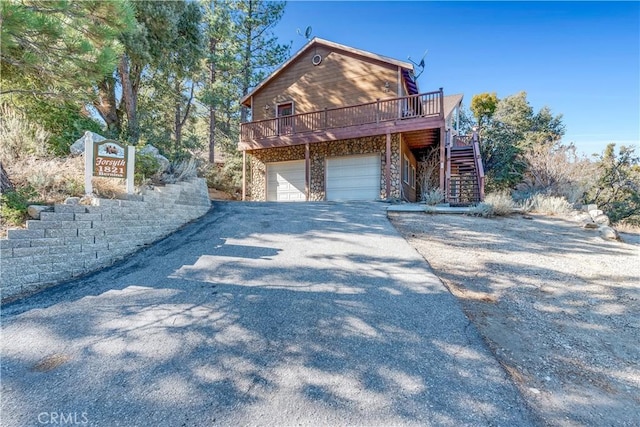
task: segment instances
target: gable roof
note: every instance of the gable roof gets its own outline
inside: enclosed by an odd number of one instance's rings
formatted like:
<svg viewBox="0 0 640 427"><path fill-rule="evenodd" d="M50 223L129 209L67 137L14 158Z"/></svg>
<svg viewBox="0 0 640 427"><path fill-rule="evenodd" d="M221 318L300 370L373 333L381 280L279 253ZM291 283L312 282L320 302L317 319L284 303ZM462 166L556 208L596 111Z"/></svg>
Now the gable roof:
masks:
<svg viewBox="0 0 640 427"><path fill-rule="evenodd" d="M453 111L457 105L461 102L463 98L463 94L456 94L444 96L444 117L447 118Z"/></svg>
<svg viewBox="0 0 640 427"><path fill-rule="evenodd" d="M390 64L403 68L403 77L415 85L411 79L407 79L409 72L413 73L414 69L412 63L402 61L363 50L351 47L316 37L314 37L295 54L281 65L246 95L241 100L241 105L244 105L251 97L254 94L265 86L299 57L305 52L315 45L320 45L354 54ZM404 72L405 68L407 71L406 76Z"/></svg>

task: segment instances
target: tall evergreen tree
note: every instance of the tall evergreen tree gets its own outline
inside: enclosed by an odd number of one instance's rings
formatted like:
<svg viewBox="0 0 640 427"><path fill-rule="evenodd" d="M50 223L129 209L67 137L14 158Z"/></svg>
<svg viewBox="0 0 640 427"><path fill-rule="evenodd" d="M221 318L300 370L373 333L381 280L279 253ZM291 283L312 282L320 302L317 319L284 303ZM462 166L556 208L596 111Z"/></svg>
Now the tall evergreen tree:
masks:
<svg viewBox="0 0 640 427"><path fill-rule="evenodd" d="M104 79L98 86L97 96L94 105L109 127L117 132L122 132L130 142L137 143L140 136L140 130L138 108L140 90L144 82L145 73L151 75L156 70L162 70L175 76L176 70L181 69L186 73L190 72L193 63L192 52L200 49L196 46L201 42L200 27L200 18L196 16L198 7L195 3L182 0L160 1L137 1L133 3L137 23L133 31L121 34L121 40L125 48L124 53L120 58L115 74ZM121 91L121 99L118 103L118 91Z"/></svg>
<svg viewBox="0 0 640 427"><path fill-rule="evenodd" d="M279 43L272 30L282 17L287 2L256 0L237 0L237 7L239 11L237 25L239 29L238 36L241 52L241 72L239 77L240 97L245 96L277 66L286 60L290 51L290 45L284 45ZM241 122L247 121L248 115L246 108L241 108Z"/></svg>
<svg viewBox="0 0 640 427"><path fill-rule="evenodd" d="M16 94L72 99L80 98L87 99L87 89L111 73L118 60L122 48L117 35L130 30L134 24L132 8L127 0L100 1L96 0L79 2L68 0L50 1L40 0L0 1L0 71L2 86L0 90L1 95Z"/></svg>

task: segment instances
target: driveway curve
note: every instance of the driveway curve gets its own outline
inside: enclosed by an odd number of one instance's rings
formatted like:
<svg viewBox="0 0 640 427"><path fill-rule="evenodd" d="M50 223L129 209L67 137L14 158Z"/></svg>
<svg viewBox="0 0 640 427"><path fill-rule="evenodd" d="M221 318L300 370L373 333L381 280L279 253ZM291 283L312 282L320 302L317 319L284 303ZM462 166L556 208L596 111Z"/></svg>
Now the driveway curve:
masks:
<svg viewBox="0 0 640 427"><path fill-rule="evenodd" d="M426 263L389 224L383 203L316 203L289 204L218 202L208 215L115 266L2 307L1 425L6 426L34 426L59 423L94 425L161 426L248 425L314 425L526 426L537 424L518 393L452 295L448 293Z"/></svg>

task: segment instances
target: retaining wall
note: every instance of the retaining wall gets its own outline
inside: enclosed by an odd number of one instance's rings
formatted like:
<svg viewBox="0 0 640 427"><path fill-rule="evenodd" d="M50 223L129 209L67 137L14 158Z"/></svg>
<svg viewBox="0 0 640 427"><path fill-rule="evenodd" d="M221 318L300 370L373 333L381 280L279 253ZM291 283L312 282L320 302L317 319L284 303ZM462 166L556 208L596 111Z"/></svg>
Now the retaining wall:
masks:
<svg viewBox="0 0 640 427"><path fill-rule="evenodd" d="M202 178L146 190L139 196L133 196L138 200L91 199L91 205L73 204L56 204L52 212L42 212L39 220L28 220L26 229L8 230L8 239L0 239L0 289L2 302L6 302L50 286L106 267L147 245L164 237L185 224L204 215L211 207L206 183Z"/></svg>

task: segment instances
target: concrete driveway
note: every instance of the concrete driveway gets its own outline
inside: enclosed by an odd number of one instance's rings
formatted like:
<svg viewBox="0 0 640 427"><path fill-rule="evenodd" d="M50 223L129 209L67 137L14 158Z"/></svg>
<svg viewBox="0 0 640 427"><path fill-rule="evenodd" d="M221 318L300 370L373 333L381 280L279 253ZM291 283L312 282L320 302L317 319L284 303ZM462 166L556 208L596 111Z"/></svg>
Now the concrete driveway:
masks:
<svg viewBox="0 0 640 427"><path fill-rule="evenodd" d="M522 399L453 298L431 272L426 262L400 237L387 220L384 203L320 203L284 204L219 202L206 217L114 267L2 308L2 426L34 426L52 424L114 426L313 425L527 426L535 424Z"/></svg>

